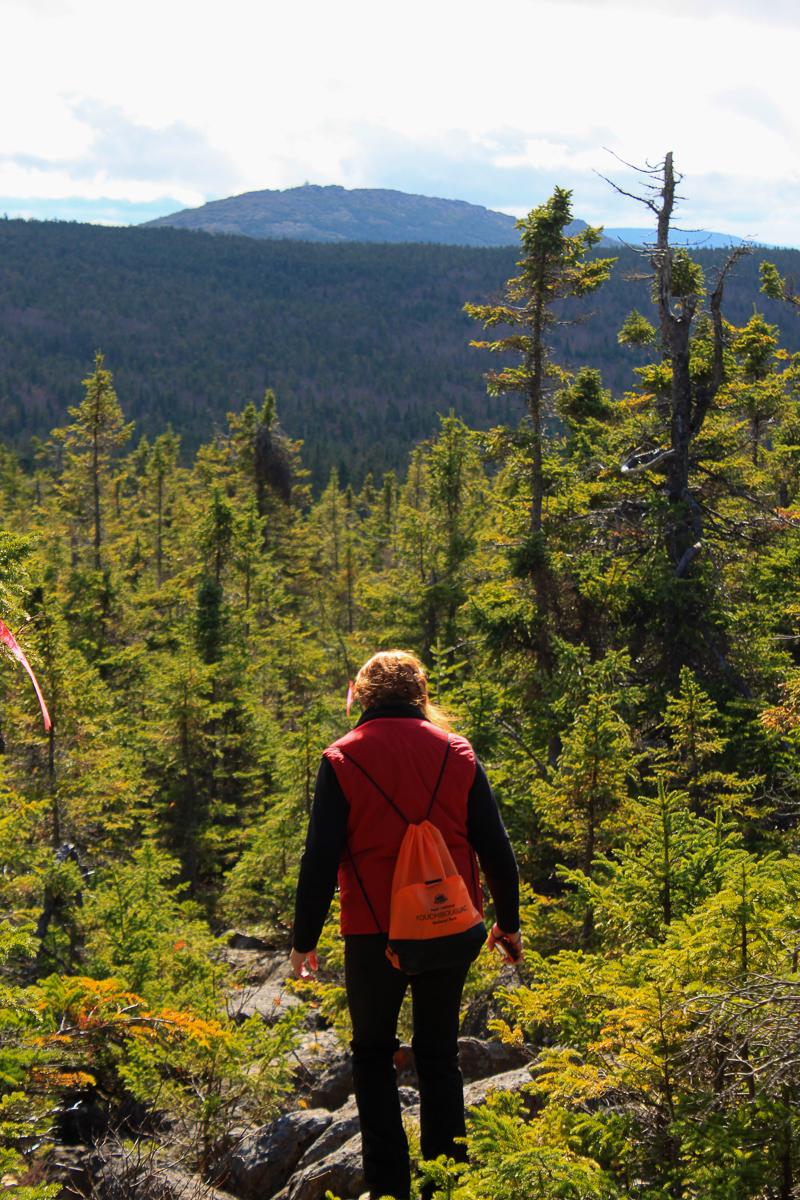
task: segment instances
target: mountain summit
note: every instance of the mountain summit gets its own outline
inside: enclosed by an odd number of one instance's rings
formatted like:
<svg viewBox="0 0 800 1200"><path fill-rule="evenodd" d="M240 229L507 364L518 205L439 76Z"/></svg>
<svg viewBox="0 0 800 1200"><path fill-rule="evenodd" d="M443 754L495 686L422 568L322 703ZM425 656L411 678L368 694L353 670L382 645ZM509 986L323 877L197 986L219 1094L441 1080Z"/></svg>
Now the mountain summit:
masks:
<svg viewBox="0 0 800 1200"><path fill-rule="evenodd" d="M168 226L262 238L284 238L324 242L418 242L480 246L505 246L518 243L514 217L466 202L415 195L387 189L346 189L337 185L305 185L284 190L262 190L213 201L195 209L188 209L147 222L150 227Z"/></svg>
<svg viewBox="0 0 800 1200"><path fill-rule="evenodd" d="M340 185L305 185L284 190L260 190L209 202L197 208L187 209L144 223L151 227L176 227L218 234L237 234L259 239L289 239L316 242L430 243L483 247L498 247L520 244L513 216L463 201L429 197L387 189L346 189ZM739 244L742 239L728 235L698 231L686 233L672 231L672 244L685 244L711 248ZM600 246L639 245L656 239L651 229L607 228ZM566 232L574 234L587 226L584 221L575 219Z"/></svg>

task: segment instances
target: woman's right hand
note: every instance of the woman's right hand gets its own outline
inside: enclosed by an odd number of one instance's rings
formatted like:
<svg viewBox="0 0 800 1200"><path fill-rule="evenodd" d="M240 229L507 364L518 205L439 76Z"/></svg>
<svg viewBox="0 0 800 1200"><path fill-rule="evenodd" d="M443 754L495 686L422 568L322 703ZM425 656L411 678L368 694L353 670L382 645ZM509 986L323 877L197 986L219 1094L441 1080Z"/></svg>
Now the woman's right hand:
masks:
<svg viewBox="0 0 800 1200"><path fill-rule="evenodd" d="M520 929L513 933L508 933L501 930L498 925L494 924L489 934L488 945L491 952L496 947L500 950L505 962L518 965L524 958L524 951L523 940Z"/></svg>
<svg viewBox="0 0 800 1200"><path fill-rule="evenodd" d="M318 965L317 952L315 948L309 952L302 953L292 948L290 955L290 962L296 979L307 979L312 977L312 973L318 969ZM306 969L304 964L307 959L309 969Z"/></svg>

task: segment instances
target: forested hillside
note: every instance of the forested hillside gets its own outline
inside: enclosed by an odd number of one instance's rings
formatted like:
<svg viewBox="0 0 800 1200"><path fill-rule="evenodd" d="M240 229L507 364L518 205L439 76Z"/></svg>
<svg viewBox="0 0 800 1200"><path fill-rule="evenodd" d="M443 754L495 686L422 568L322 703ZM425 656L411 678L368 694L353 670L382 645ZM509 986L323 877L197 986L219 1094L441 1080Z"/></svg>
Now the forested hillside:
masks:
<svg viewBox="0 0 800 1200"><path fill-rule="evenodd" d="M800 738L800 368L791 282L767 269L758 293L758 260L742 257L719 282L709 257L662 248L640 292L596 260L591 233L568 238L569 194L560 192L530 216L519 252L269 245L179 233L4 225L4 292L18 322L4 329L5 386L35 397L58 430L30 461L3 450L0 615L32 662L53 721L47 734L29 680L10 653L0 670L3 1005L0 1043L3 1165L24 1200L42 1197L72 1112L92 1113L87 1141L113 1129L142 1147L161 1145L210 1179L232 1143L291 1103L286 1053L308 1008L272 1024L227 1021L225 1003L236 987L218 952L233 927L286 950L300 853L320 751L355 721L344 713L348 679L376 648L402 646L424 657L434 696L484 760L520 862L528 955L523 985L507 995L502 1036L533 1047L532 1102L501 1094L472 1117L470 1168L433 1167L445 1195L464 1200L795 1197L800 1179L798 745ZM414 394L420 423L399 424L404 440L431 431L394 473L349 484L334 472L315 500L295 435L340 449L360 428L351 410L381 378L388 406L352 452L353 477L391 429L397 449L375 465L397 461L402 448L392 406ZM333 915L326 929L322 981L305 994L318 1021L342 1030L341 953ZM563 330L556 305L581 294L598 313L592 324ZM547 338L584 371L565 379L543 357ZM491 985L498 971L485 951L469 979L470 996ZM623 351L641 364L623 395L610 390ZM70 375L98 340L106 353L77 390ZM496 401L468 411L491 361ZM379 360L368 332L381 325L396 357ZM214 397L217 436L201 413L200 396ZM493 338L494 359L466 343ZM662 204L672 203L666 161Z"/></svg>
<svg viewBox="0 0 800 1200"><path fill-rule="evenodd" d="M365 474L401 469L411 445L430 436L450 407L474 429L520 418L521 409L503 396L489 401L481 376L486 363L468 346L472 331L462 305L487 301L513 272L517 251L434 245L328 245L224 236L168 229L116 229L74 224L0 221L0 436L31 462L30 435L45 440L78 400L96 349L102 346L127 415L151 440L171 425L181 435L184 464L226 419L226 412L260 400L268 386L278 395L282 424L290 437L303 440L302 456L317 495L336 465L342 483L361 487ZM646 285L628 282L625 273L639 265L635 253L623 249L598 311L586 324L552 331L558 360L577 369L588 364L599 369L617 397L633 385L632 366L646 356L618 344L617 332L629 309L649 306ZM771 321L778 320L776 303L758 294L758 258L744 260L728 289L728 313L735 324L746 321L756 300ZM799 269L800 253L788 250L773 256L784 273ZM702 251L696 256L706 269L724 260L724 251ZM799 346L794 317L783 318L785 344Z"/></svg>

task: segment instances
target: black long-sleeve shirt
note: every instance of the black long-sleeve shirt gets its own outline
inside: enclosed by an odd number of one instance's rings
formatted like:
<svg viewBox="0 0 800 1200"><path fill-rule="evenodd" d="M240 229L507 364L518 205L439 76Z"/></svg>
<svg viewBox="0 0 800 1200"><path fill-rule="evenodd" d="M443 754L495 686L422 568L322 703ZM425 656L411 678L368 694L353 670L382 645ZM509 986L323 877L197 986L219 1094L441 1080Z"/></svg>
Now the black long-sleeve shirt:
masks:
<svg viewBox="0 0 800 1200"><path fill-rule="evenodd" d="M305 847L302 857L296 895L292 946L302 954L316 947L336 887L339 865L345 844L349 807L334 768L327 758L323 757L317 776ZM467 834L469 842L476 852L494 902L498 924L504 931L513 932L519 928L519 878L515 857L484 768L476 756L476 773L467 798ZM364 713L358 724L377 718L395 717L424 719L419 709L407 704L378 705Z"/></svg>

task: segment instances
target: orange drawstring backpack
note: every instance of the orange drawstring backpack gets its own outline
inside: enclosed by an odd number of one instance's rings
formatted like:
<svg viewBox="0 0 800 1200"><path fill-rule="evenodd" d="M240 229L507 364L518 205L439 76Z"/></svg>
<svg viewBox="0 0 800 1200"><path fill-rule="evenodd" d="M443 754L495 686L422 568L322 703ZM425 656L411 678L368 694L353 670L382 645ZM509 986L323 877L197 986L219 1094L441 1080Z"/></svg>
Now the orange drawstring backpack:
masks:
<svg viewBox="0 0 800 1200"><path fill-rule="evenodd" d="M395 967L407 974L416 974L427 970L471 963L477 956L487 937L485 925L470 896L463 877L458 873L441 831L429 820L450 750L449 734L444 759L425 819L419 824L412 824L375 780L344 750L343 755L365 775L408 826L400 847L392 881L389 939L386 954ZM359 884L380 932L380 927L351 854L350 859Z"/></svg>

